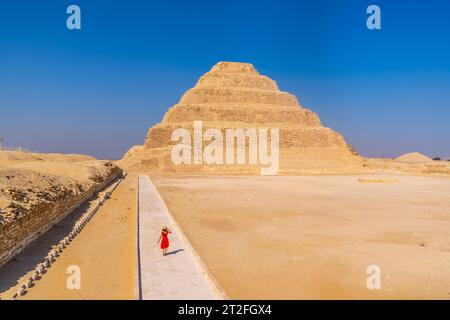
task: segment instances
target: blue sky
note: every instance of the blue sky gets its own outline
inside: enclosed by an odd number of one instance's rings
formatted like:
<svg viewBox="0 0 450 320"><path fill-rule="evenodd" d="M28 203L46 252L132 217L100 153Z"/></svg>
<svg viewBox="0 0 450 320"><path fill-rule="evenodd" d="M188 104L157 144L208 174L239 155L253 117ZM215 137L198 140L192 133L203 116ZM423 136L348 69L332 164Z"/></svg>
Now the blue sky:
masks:
<svg viewBox="0 0 450 320"><path fill-rule="evenodd" d="M450 157L450 2L445 0L413 1L370 1L348 0L272 1L262 0L234 1L100 1L96 0L50 1L18 1L0 2L0 135L5 137L7 146L23 147L42 152L87 153L100 158L118 159L130 146L143 143L148 128L161 120L166 110L177 102L183 92L193 86L198 78L219 61L239 61L252 63L262 73L276 80L282 90L295 94L302 105L318 113L323 123L343 134L349 143L366 156L392 157L409 151L419 151L431 156ZM79 4L82 14L82 30L70 32L66 27L66 8L71 4ZM379 32L366 29L366 9L371 3L381 6L382 28Z"/></svg>

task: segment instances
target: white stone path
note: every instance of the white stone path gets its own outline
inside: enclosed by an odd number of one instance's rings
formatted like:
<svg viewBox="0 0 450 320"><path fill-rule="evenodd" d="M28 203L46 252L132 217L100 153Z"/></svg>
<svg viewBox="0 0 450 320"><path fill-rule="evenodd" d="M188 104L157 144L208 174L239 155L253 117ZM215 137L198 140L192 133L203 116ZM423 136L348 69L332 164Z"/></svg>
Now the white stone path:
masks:
<svg viewBox="0 0 450 320"><path fill-rule="evenodd" d="M209 274L206 268L169 212L163 200L149 177L140 175L138 185L138 246L139 298L145 300L202 300L225 299L226 296ZM167 256L163 256L160 246L157 242L163 225L167 225L172 232L169 236L170 244Z"/></svg>

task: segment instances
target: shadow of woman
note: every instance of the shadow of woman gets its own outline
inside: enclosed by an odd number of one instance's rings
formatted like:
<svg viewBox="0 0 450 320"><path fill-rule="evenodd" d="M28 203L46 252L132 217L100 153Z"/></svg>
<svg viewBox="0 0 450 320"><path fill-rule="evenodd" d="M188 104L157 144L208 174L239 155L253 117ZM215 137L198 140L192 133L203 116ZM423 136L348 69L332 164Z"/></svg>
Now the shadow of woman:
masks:
<svg viewBox="0 0 450 320"><path fill-rule="evenodd" d="M167 255L174 255L180 252L184 251L184 249L177 249L179 250L174 250L167 253Z"/></svg>

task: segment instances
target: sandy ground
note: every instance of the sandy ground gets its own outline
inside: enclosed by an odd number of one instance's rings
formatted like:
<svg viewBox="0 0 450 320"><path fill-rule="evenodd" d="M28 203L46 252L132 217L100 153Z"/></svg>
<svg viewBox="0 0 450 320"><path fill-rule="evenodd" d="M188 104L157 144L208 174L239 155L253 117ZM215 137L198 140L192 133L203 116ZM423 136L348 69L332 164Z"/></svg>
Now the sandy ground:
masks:
<svg viewBox="0 0 450 320"><path fill-rule="evenodd" d="M136 176L128 176L116 189L109 200L104 203L96 214L83 230L65 250L48 271L22 299L134 299L135 295L134 289L136 238ZM24 274L35 266L38 258L46 255L48 249L68 232L76 219L81 216L84 212L74 212L5 266L0 270L0 283L3 298L11 295L11 291L3 291L9 286L14 285L14 279L25 278ZM69 275L66 268L72 265L80 266L81 273L81 290L69 290L65 284Z"/></svg>
<svg viewBox="0 0 450 320"><path fill-rule="evenodd" d="M450 178L391 175L368 176L226 177L176 177L152 176L153 181L196 250L231 299L419 299L450 299ZM368 290L366 270L370 264L381 267L381 290Z"/></svg>

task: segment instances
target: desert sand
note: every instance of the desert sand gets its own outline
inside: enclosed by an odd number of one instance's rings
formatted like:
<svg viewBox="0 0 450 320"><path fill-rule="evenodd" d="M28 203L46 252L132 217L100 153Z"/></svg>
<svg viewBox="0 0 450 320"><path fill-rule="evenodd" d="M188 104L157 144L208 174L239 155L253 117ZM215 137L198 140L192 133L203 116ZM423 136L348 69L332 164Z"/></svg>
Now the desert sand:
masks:
<svg viewBox="0 0 450 320"><path fill-rule="evenodd" d="M153 177L154 182L174 216L209 269L229 296L235 299L450 299L450 196L450 178L395 175L336 176L220 177ZM368 290L366 285L368 265L377 265L381 268L382 290Z"/></svg>
<svg viewBox="0 0 450 320"><path fill-rule="evenodd" d="M76 154L69 154L47 153L41 153L18 151L0 150L0 167L9 167L14 166L21 163L40 162L44 162L48 161L53 162L74 162L91 161L98 160L91 156Z"/></svg>

